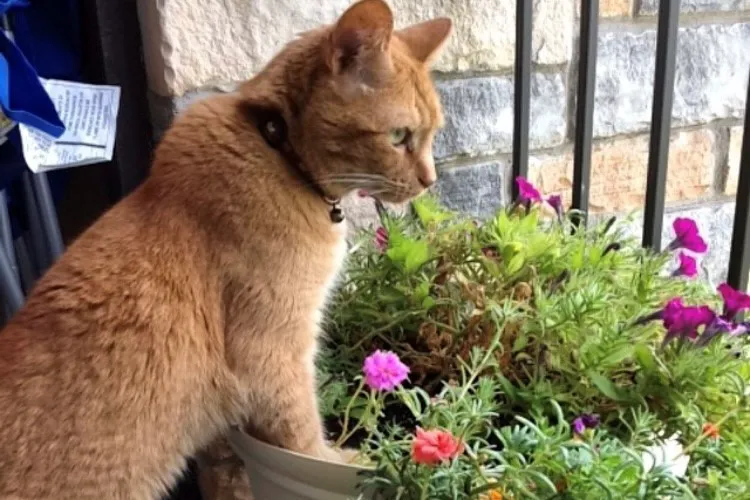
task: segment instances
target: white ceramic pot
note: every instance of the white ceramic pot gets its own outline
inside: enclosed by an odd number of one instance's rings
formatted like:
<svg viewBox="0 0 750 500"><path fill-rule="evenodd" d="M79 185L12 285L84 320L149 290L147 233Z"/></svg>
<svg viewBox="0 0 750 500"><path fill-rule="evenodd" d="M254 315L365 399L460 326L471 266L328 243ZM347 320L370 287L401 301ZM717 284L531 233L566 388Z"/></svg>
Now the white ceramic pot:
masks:
<svg viewBox="0 0 750 500"><path fill-rule="evenodd" d="M361 478L358 474L368 469L359 466L330 462L282 449L262 442L238 430L231 430L228 436L231 446L244 463L247 471L255 500L368 500L372 498L358 489Z"/></svg>

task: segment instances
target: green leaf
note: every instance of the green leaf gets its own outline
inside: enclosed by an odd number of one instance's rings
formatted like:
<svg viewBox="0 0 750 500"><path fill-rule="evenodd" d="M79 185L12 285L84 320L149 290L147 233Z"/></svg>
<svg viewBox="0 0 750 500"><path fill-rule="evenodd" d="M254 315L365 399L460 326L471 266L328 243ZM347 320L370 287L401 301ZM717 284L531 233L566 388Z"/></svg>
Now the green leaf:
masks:
<svg viewBox="0 0 750 500"><path fill-rule="evenodd" d="M430 309L435 306L436 302L434 298L429 296L425 298L424 298L421 305L423 309Z"/></svg>
<svg viewBox="0 0 750 500"><path fill-rule="evenodd" d="M522 334L516 338L512 347L512 352L517 352L525 348L528 344L529 339L527 335Z"/></svg>
<svg viewBox="0 0 750 500"><path fill-rule="evenodd" d="M429 294L430 290L430 283L427 281L422 281L414 290L415 294L415 298L420 301L424 300Z"/></svg>
<svg viewBox="0 0 750 500"><path fill-rule="evenodd" d="M450 219L453 215L448 211L444 210L440 205L436 199L430 196L424 196L413 201L413 206L418 218L423 225L427 226L443 222Z"/></svg>
<svg viewBox="0 0 750 500"><path fill-rule="evenodd" d="M404 237L400 237L389 241L391 247L386 253L387 257L392 261L400 265L409 273L416 271L430 259L430 251L429 246L426 241L408 239Z"/></svg>
<svg viewBox="0 0 750 500"><path fill-rule="evenodd" d="M607 354L604 358L600 360L600 365L607 366L616 365L620 363L633 355L634 347L632 344L624 344L617 347L612 351Z"/></svg>
<svg viewBox="0 0 750 500"><path fill-rule="evenodd" d="M413 242L406 257L405 264L405 268L407 272L412 272L417 270L430 259L430 250L428 244L422 240L417 242Z"/></svg>
<svg viewBox="0 0 750 500"><path fill-rule="evenodd" d="M643 344L639 344L634 347L634 351L635 357L638 362L643 369L651 371L655 369L656 365L653 353L649 347Z"/></svg>
<svg viewBox="0 0 750 500"><path fill-rule="evenodd" d="M519 272L523 268L525 261L525 257L521 254L517 254L509 260L506 266L506 271L508 275L513 275Z"/></svg>
<svg viewBox="0 0 750 500"><path fill-rule="evenodd" d="M590 380L600 392L609 398L616 401L627 402L633 401L631 396L624 390L620 388L610 380L598 373L590 371L586 374Z"/></svg>

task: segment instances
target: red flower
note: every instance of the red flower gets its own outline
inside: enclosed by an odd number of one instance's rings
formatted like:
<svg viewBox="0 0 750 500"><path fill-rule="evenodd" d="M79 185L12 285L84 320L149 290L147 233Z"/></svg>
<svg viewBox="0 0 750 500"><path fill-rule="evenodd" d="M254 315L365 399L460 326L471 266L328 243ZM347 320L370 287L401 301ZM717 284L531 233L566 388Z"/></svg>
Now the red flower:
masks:
<svg viewBox="0 0 750 500"><path fill-rule="evenodd" d="M417 428L415 437L412 444L412 459L417 463L422 464L433 465L456 458L459 455L463 452L464 448L463 444L454 436L450 432L438 429L432 430L425 430Z"/></svg>
<svg viewBox="0 0 750 500"><path fill-rule="evenodd" d="M374 241L376 248L382 253L386 251L388 247L389 240L389 236L387 230L383 227L379 227L376 231Z"/></svg>
<svg viewBox="0 0 750 500"><path fill-rule="evenodd" d="M703 424L702 431L703 435L715 439L720 439L720 430L718 426L712 423L708 422Z"/></svg>

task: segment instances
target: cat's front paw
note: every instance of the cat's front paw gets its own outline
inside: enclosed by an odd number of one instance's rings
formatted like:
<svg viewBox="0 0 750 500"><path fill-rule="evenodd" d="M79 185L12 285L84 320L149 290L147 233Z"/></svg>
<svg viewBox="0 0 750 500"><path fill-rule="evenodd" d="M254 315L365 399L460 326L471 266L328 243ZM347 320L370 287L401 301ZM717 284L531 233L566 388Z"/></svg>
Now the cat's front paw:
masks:
<svg viewBox="0 0 750 500"><path fill-rule="evenodd" d="M352 464L358 453L356 450L350 449L340 449L331 447L326 444L322 444L319 448L317 455L321 458L330 462Z"/></svg>

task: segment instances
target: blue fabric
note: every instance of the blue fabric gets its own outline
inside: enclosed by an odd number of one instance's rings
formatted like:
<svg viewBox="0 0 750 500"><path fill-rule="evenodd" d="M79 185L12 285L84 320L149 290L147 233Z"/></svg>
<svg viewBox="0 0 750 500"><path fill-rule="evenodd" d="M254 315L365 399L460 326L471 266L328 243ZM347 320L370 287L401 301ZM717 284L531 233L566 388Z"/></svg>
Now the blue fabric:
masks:
<svg viewBox="0 0 750 500"><path fill-rule="evenodd" d="M30 3L26 0L0 0L0 15L5 14L10 8L17 7L27 7Z"/></svg>
<svg viewBox="0 0 750 500"><path fill-rule="evenodd" d="M4 33L0 30L0 103L6 116L16 122L23 123L43 131L55 137L59 137L64 133L65 129L52 102L40 81L37 73L12 41L8 39Z"/></svg>
<svg viewBox="0 0 750 500"><path fill-rule="evenodd" d="M28 7L11 11L12 27L16 44L41 77L51 79L57 79L73 81L80 81L82 64L81 49L81 32L79 18L80 0L33 0Z"/></svg>

